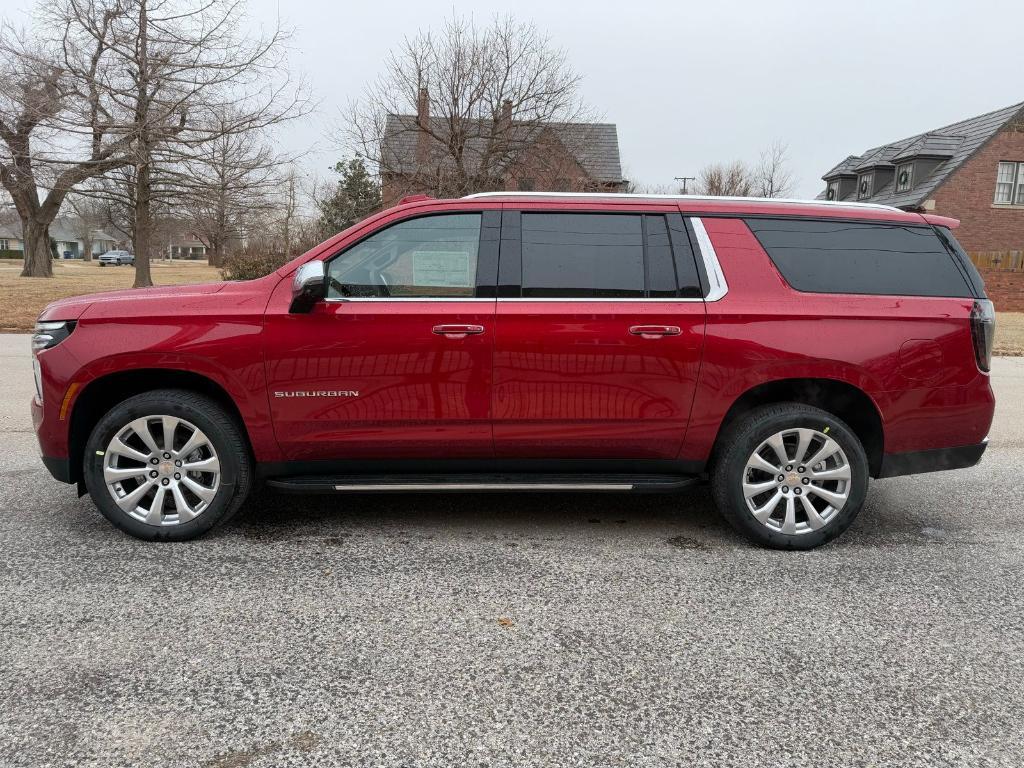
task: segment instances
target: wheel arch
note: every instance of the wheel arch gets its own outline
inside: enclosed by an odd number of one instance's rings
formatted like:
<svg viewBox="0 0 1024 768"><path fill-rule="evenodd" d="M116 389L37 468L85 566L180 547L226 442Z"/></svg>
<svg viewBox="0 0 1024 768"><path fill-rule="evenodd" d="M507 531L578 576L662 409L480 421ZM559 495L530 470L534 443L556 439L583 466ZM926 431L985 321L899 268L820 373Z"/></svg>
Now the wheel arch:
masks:
<svg viewBox="0 0 1024 768"><path fill-rule="evenodd" d="M188 370L153 368L144 368L110 373L91 380L76 397L69 418L68 439L70 482L77 483L82 489L82 468L85 446L93 429L98 422L113 406L129 397L149 391L164 389L178 389L203 394L221 405L238 426L245 440L251 458L253 454L253 446L244 420L237 404L224 387L209 377Z"/></svg>
<svg viewBox="0 0 1024 768"><path fill-rule="evenodd" d="M848 424L861 442L868 458L870 476L876 477L880 471L884 447L884 425L880 410L874 400L862 389L845 381L827 378L785 378L761 383L746 390L734 400L719 426L709 463L713 465L722 444L722 439L743 415L760 406L786 402L795 402L817 407L829 412Z"/></svg>

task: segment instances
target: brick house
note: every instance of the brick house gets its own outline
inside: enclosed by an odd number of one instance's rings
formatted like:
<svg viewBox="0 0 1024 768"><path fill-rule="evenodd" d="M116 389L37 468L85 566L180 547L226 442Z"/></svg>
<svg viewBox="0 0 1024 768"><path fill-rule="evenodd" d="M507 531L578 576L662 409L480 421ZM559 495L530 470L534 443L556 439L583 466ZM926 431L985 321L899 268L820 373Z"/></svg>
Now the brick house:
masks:
<svg viewBox="0 0 1024 768"><path fill-rule="evenodd" d="M420 91L416 115L387 114L380 155L380 169L383 203L389 206L407 194L424 193L439 196L457 196L466 192L467 182L456 173L456 162L449 145L460 146L463 174L469 177L471 189L538 191L586 191L623 192L627 184L622 175L616 125L604 123L543 123L513 120L511 103L506 102L495 119L454 120L430 115L430 100L425 89Z"/></svg>
<svg viewBox="0 0 1024 768"><path fill-rule="evenodd" d="M847 157L822 177L828 186L818 199L884 203L904 209L949 216L962 221L956 236L980 267L1024 270L1024 103L1016 105L968 119Z"/></svg>

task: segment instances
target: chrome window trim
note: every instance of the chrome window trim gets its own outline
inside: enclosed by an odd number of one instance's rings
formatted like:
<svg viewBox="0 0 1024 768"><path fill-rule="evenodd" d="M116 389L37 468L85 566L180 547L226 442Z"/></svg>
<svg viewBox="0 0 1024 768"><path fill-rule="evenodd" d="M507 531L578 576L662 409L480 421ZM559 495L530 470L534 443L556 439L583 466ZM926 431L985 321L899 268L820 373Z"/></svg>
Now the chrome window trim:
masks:
<svg viewBox="0 0 1024 768"><path fill-rule="evenodd" d="M364 302L442 302L456 303L471 302L494 302L496 298L478 297L360 297L331 297L325 299L326 302L333 303Z"/></svg>
<svg viewBox="0 0 1024 768"><path fill-rule="evenodd" d="M723 272L715 250L701 218L697 217L690 217L690 221L697 239L697 245L704 264L709 283L709 291L703 301L712 302L720 300L728 293L728 285Z"/></svg>
<svg viewBox="0 0 1024 768"><path fill-rule="evenodd" d="M422 298L404 297L356 297L354 298L330 298L323 300L330 303L367 302L443 302L452 303L475 302L560 302L564 303L595 302L643 303L650 302L685 303L704 302L704 298L674 297L611 297L607 298L593 297L566 298L558 297L538 297L460 298L426 297Z"/></svg>

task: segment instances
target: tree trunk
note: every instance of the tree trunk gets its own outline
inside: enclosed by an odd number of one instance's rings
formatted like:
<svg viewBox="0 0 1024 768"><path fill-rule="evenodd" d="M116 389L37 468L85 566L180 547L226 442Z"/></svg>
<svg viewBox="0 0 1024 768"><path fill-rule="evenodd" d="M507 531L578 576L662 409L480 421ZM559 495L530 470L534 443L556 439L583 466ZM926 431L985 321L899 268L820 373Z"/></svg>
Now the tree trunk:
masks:
<svg viewBox="0 0 1024 768"><path fill-rule="evenodd" d="M50 222L41 222L31 219L21 219L24 244L24 264L21 277L52 277L53 273L52 264L52 257L48 227Z"/></svg>
<svg viewBox="0 0 1024 768"><path fill-rule="evenodd" d="M93 259L93 244L91 236L91 233L87 233L82 237L83 249L82 258L84 262L91 262Z"/></svg>
<svg viewBox="0 0 1024 768"><path fill-rule="evenodd" d="M153 286L151 275L150 264L150 256L152 236L152 222L150 176L150 169L148 161L138 165L136 181L135 220L135 275L134 288Z"/></svg>
<svg viewBox="0 0 1024 768"><path fill-rule="evenodd" d="M212 244L212 248L208 249L208 262L209 266L220 267L223 265L223 247L220 241L216 241Z"/></svg>

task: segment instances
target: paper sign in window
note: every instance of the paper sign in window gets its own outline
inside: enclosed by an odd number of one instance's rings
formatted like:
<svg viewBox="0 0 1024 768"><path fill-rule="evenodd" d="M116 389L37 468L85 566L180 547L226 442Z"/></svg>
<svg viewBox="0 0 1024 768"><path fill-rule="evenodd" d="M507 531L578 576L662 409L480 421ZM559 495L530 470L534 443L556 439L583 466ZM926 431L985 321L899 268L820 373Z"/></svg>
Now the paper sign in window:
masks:
<svg viewBox="0 0 1024 768"><path fill-rule="evenodd" d="M448 287L467 287L472 285L470 274L470 258L468 253L462 252L451 252L425 251L413 253L413 281L415 286Z"/></svg>

